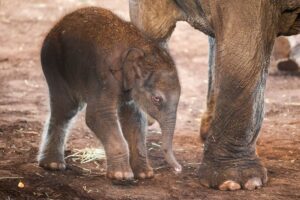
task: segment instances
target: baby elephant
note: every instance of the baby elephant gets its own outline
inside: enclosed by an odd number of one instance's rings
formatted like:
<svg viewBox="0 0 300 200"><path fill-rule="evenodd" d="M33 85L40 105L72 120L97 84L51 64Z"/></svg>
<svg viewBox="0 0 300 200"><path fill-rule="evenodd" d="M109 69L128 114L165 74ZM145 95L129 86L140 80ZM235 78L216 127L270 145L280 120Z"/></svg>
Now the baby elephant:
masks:
<svg viewBox="0 0 300 200"><path fill-rule="evenodd" d="M153 176L153 170L148 163L145 142L145 135L147 127L146 113L158 121L162 130L162 149L167 162L177 171L181 171L181 165L176 161L172 149L172 143L176 119L177 107L180 95L180 85L174 62L168 52L152 41L145 38L137 28L130 23L124 21L109 11L101 8L90 7L81 9L67 15L53 28L44 40L41 53L41 61L43 70L49 89L51 113L48 124L43 136L38 159L40 166L52 170L62 170L66 168L64 157L64 145L69 122L86 103L86 124L102 142L106 153L107 161L107 176L112 179L123 180L129 180L134 178L149 178Z"/></svg>

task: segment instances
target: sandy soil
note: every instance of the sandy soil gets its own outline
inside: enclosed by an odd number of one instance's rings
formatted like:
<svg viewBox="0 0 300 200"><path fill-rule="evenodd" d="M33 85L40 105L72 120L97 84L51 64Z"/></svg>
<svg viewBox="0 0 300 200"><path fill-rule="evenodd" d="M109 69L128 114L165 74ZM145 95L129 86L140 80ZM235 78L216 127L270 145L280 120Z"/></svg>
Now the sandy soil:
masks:
<svg viewBox="0 0 300 200"><path fill-rule="evenodd" d="M47 87L41 71L39 56L40 47L44 36L57 20L66 13L76 8L91 5L96 5L109 8L128 20L128 2L113 0L40 0L0 0L0 153L0 199L149 199L153 200L172 199L300 199L300 73L285 74L274 69L270 70L266 95L266 114L258 145L258 152L269 171L269 182L265 188L255 191L222 192L205 188L200 185L197 178L197 169L202 156L203 146L199 139L199 132L200 118L205 108L205 102L207 87L207 37L184 23L179 23L170 42L170 48L178 67L183 90L178 115L175 142L175 150L177 157L184 167L183 174L175 175L167 166L157 145L160 141L159 129L155 126L149 128L148 147L152 165L155 169L155 178L151 180L139 181L130 186L113 185L111 181L105 178L105 161L99 161L86 164L81 164L68 159L69 169L64 172L49 172L37 167L36 157L43 125L48 115L48 104ZM75 149L83 149L89 147L97 147L101 145L90 131L84 125L84 111L77 119L72 129L67 146L67 155L73 153ZM20 181L25 184L25 188L17 188Z"/></svg>

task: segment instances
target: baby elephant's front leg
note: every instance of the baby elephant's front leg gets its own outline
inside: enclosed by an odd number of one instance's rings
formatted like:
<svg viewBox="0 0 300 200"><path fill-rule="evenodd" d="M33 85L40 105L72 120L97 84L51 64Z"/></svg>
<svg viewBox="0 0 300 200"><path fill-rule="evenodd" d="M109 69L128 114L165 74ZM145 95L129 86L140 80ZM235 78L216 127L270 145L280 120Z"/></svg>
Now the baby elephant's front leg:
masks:
<svg viewBox="0 0 300 200"><path fill-rule="evenodd" d="M96 135L101 141L104 147L106 153L107 161L107 176L112 179L121 180L130 180L134 178L129 162L129 151L127 143L125 139L122 134L120 124L118 120L116 107L111 105L111 101L105 101L97 99L97 100L88 103L87 107L86 120L88 126Z"/></svg>
<svg viewBox="0 0 300 200"><path fill-rule="evenodd" d="M145 179L146 178L152 178L154 175L153 169L150 166L148 162L146 144L146 138L145 140L147 129L147 119L145 114L133 103L124 103L120 108L119 113L122 129L124 135L129 145L130 153L130 163L135 176L137 178Z"/></svg>

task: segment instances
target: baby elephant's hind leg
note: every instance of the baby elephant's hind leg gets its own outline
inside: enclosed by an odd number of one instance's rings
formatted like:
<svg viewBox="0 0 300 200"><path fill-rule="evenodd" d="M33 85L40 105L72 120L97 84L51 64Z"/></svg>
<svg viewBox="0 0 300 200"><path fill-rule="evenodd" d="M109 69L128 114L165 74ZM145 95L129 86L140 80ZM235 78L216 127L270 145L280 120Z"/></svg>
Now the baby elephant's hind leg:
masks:
<svg viewBox="0 0 300 200"><path fill-rule="evenodd" d="M122 105L120 109L119 114L120 119L123 133L129 145L130 155L130 163L133 171L136 178L142 178L140 179L148 178L152 178L154 174L152 169L149 165L148 161L145 141L145 137L147 126L147 119L144 113L140 111L138 107L133 103L127 103Z"/></svg>
<svg viewBox="0 0 300 200"><path fill-rule="evenodd" d="M64 159L64 147L66 136L67 129L69 124L71 120L76 114L78 110L78 104L74 103L69 97L66 93L60 93L56 95L52 93L50 96L51 108L51 113L47 123L46 123L39 152L38 161L40 166L47 169L52 170L65 170L66 166Z"/></svg>

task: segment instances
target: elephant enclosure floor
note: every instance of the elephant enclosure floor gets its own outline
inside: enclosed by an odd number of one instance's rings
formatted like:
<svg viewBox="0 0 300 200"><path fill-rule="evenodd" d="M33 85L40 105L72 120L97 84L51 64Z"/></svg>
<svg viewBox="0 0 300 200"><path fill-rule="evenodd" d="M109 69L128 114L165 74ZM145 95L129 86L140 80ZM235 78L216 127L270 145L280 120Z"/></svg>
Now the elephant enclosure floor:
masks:
<svg viewBox="0 0 300 200"><path fill-rule="evenodd" d="M203 146L199 139L200 116L204 112L207 87L207 56L208 46L206 36L183 23L179 23L170 42L170 48L178 67L182 86L182 95L178 113L178 120L174 142L176 157L184 165L183 173L175 175L167 166L158 147L160 143L160 137L159 130L156 125L150 128L147 145L152 165L155 169L155 179L139 181L131 185L113 185L111 181L105 178L105 161L100 161L84 164L68 159L69 169L63 172L49 172L38 167L36 160L40 137L48 111L48 104L47 87L41 71L39 56L40 46L45 35L51 27L63 14L76 8L88 5L97 5L109 8L128 20L128 2L116 0L40 0L0 0L0 153L0 199L122 199L145 199L149 200L174 199L273 199L300 199L300 74L285 74L278 72L275 68L271 68L267 86L265 118L258 143L258 152L268 170L269 180L268 184L260 190L252 191L223 192L205 188L200 185L197 176L197 169L202 156ZM84 124L84 112L77 117L72 130L67 145L66 155L73 154L76 149L93 148L102 146ZM24 183L24 188L17 187L20 181Z"/></svg>

